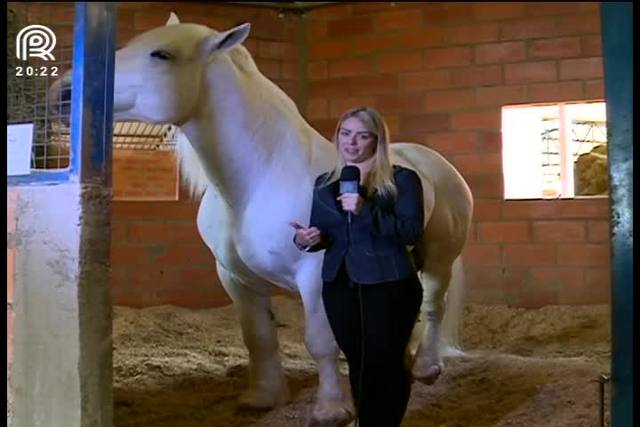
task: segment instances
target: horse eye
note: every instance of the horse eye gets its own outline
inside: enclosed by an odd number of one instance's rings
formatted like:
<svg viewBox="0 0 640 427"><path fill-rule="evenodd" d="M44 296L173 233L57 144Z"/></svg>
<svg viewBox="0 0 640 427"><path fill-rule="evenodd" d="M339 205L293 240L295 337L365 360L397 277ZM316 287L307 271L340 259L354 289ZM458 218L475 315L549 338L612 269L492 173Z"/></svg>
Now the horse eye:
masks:
<svg viewBox="0 0 640 427"><path fill-rule="evenodd" d="M154 58L157 58L163 60L168 60L172 58L172 55L168 52L164 50L157 50L152 52L151 52L150 56Z"/></svg>

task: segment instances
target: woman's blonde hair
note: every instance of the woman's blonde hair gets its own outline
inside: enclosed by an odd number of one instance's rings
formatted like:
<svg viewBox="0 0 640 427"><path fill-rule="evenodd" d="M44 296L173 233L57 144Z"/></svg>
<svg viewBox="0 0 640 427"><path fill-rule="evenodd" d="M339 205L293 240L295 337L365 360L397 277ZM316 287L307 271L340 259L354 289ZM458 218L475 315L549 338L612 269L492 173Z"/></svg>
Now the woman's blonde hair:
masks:
<svg viewBox="0 0 640 427"><path fill-rule="evenodd" d="M339 151L338 136L342 123L346 120L354 117L361 121L365 128L375 136L376 140L374 155L375 158L372 167L364 184L369 196L376 190L380 196L394 198L398 192L393 177L393 168L390 157L389 138L389 132L388 127L381 114L372 108L368 107L358 107L347 111L341 116L337 124L332 140L338 152L336 165L327 178L325 182L328 184L337 181L340 177L342 169L346 164Z"/></svg>

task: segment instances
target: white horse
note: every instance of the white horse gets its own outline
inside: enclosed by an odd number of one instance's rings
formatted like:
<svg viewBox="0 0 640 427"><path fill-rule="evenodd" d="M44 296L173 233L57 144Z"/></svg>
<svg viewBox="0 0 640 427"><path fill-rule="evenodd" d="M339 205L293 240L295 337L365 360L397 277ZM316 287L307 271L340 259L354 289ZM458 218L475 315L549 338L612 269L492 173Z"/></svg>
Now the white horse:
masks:
<svg viewBox="0 0 640 427"><path fill-rule="evenodd" d="M336 367L339 351L326 317L321 296L321 266L323 253L303 253L293 245L291 221L308 223L314 179L332 167L337 153L334 147L305 121L291 99L259 71L247 49L241 45L251 28L247 23L221 33L197 24L181 24L172 13L166 26L153 29L135 38L116 53L114 100L114 119L177 124L186 136L177 144L182 174L195 194L202 196L196 223L201 236L214 255L220 279L238 311L244 340L249 352L249 389L240 397L240 403L251 407L270 408L288 401L288 390L279 354L277 335L271 308L272 284L300 293L305 313L305 345L317 364L319 383L310 421L311 425L346 425L353 417L353 403ZM414 378L431 384L443 370L444 343L456 344L456 322L460 314L460 299L449 294L447 312L452 321L448 336L441 336L446 294L454 271L453 289L462 281L459 257L465 243L472 213L472 196L463 178L442 156L420 145L396 142L392 148L395 163L412 168L420 174L424 190L425 230L423 241L416 246L424 260L420 276L425 291L420 319L414 331L413 358L408 358ZM68 73L52 87L54 100L58 91L69 91L70 77Z"/></svg>

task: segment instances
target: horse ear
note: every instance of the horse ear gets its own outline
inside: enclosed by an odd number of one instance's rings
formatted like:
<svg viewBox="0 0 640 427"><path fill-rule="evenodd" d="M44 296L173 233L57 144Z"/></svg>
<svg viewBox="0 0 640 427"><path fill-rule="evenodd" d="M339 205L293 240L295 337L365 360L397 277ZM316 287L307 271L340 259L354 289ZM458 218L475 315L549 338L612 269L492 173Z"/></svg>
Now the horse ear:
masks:
<svg viewBox="0 0 640 427"><path fill-rule="evenodd" d="M174 12L171 12L168 21L166 22L166 26L175 25L180 24L179 18L177 16Z"/></svg>
<svg viewBox="0 0 640 427"><path fill-rule="evenodd" d="M203 56L206 58L212 53L217 51L220 52L228 50L242 43L247 37L250 31L250 23L244 23L227 31L214 34L206 38L201 45Z"/></svg>

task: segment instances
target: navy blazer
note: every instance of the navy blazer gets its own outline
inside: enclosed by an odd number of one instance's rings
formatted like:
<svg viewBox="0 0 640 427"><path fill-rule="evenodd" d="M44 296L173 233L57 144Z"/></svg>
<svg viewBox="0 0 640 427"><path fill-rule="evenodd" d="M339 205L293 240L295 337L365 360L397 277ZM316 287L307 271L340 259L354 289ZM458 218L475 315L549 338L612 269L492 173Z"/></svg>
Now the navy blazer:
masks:
<svg viewBox="0 0 640 427"><path fill-rule="evenodd" d="M307 250L312 252L326 249L322 269L322 280L327 281L334 280L344 260L347 273L353 282L364 284L371 284L406 279L417 271L407 247L413 245L422 238L424 225L423 191L421 182L416 172L410 169L394 165L394 179L398 191L395 199L385 198L374 192L372 196L367 198L360 213L351 215L351 225L348 224L347 213L342 210L339 200L339 181L326 185L324 182L329 173L323 174L316 179L309 227L317 227L321 232L321 242Z"/></svg>

